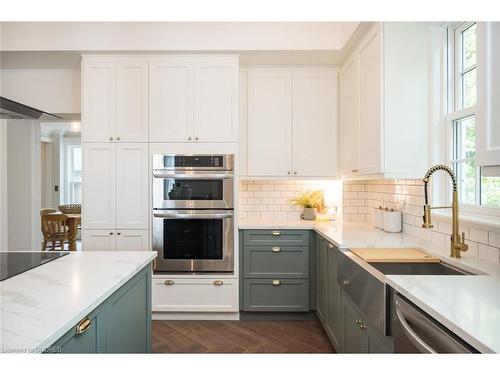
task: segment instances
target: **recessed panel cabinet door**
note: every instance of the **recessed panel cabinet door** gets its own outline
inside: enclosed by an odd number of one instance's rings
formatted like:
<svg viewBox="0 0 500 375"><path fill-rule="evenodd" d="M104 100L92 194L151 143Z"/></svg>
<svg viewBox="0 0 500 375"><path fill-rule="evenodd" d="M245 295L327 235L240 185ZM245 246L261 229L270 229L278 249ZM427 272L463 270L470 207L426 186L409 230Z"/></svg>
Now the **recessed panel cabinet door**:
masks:
<svg viewBox="0 0 500 375"><path fill-rule="evenodd" d="M150 102L150 127L149 134L151 142L187 142L193 140L193 77L194 63L192 58L188 57L155 57L150 60L150 94L149 98Z"/></svg>
<svg viewBox="0 0 500 375"><path fill-rule="evenodd" d="M115 209L116 195L115 197L116 179L115 157L116 145L113 143L84 143L83 150L83 207L82 216L84 229L114 229L116 221L115 213Z"/></svg>
<svg viewBox="0 0 500 375"><path fill-rule="evenodd" d="M291 116L292 94L292 72L288 70L257 69L249 71L248 84L248 176L286 176L291 174L291 156L292 152L291 143L292 120Z"/></svg>
<svg viewBox="0 0 500 375"><path fill-rule="evenodd" d="M117 143L116 158L116 229L147 229L149 213L148 206L148 143Z"/></svg>
<svg viewBox="0 0 500 375"><path fill-rule="evenodd" d="M293 175L305 177L332 177L338 175L337 130L337 71L333 69L312 69L308 70L301 70L293 72ZM325 150L329 157L325 157Z"/></svg>
<svg viewBox="0 0 500 375"><path fill-rule="evenodd" d="M123 141L147 142L148 138L148 59L143 57L121 57L117 59L116 68L116 127L116 136L118 140Z"/></svg>
<svg viewBox="0 0 500 375"><path fill-rule="evenodd" d="M340 134L341 140L341 171L342 175L349 175L354 173L359 166L359 59L356 57L345 64L341 73L341 98L340 102L341 108L341 130Z"/></svg>
<svg viewBox="0 0 500 375"><path fill-rule="evenodd" d="M116 120L115 114L116 106L115 100L116 86L116 66L114 58L98 57L85 57L82 64L82 91L83 95L82 100L82 132L83 142L107 142L114 140Z"/></svg>
<svg viewBox="0 0 500 375"><path fill-rule="evenodd" d="M82 241L82 251L112 251L116 250L115 231L109 230L83 230Z"/></svg>
<svg viewBox="0 0 500 375"><path fill-rule="evenodd" d="M149 230L116 230L116 251L147 251L149 250L148 246Z"/></svg>
<svg viewBox="0 0 500 375"><path fill-rule="evenodd" d="M195 59L194 70L194 140L201 142L234 142L238 141L238 129L239 89L238 85L239 79L239 66L237 57L222 57L200 57Z"/></svg>
<svg viewBox="0 0 500 375"><path fill-rule="evenodd" d="M363 174L379 173L383 173L382 157L383 153L382 106L382 89L381 82L382 70L381 43L379 31L376 31L359 52L360 76L360 100L359 105L360 113L359 150L360 154L359 167L359 172Z"/></svg>

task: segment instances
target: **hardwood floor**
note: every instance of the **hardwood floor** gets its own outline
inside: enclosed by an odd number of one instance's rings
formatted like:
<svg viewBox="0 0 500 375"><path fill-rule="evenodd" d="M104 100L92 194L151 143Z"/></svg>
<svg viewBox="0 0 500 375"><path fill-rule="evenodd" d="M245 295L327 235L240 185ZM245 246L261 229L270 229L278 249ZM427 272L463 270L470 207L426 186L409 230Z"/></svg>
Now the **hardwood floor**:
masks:
<svg viewBox="0 0 500 375"><path fill-rule="evenodd" d="M312 321L153 321L152 330L152 348L154 353L334 353L335 351L321 325L316 319Z"/></svg>

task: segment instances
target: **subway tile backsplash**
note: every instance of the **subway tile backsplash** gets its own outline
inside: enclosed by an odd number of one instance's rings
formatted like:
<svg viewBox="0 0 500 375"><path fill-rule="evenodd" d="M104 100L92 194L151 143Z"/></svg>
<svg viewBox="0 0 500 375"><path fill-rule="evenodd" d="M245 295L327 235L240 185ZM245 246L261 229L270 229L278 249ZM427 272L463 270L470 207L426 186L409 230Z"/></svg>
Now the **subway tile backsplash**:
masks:
<svg viewBox="0 0 500 375"><path fill-rule="evenodd" d="M424 189L422 180L403 180L386 179L382 180L345 180L343 186L343 221L373 223L373 209L379 206L402 210L403 216L403 231L410 234L430 241L434 245L444 249L448 252L449 235L451 234L451 225L449 221L441 220L437 217L433 217L434 228L430 229L421 228L424 199ZM463 257L477 257L481 259L500 262L500 229L496 231L476 225L461 224L460 232L465 232L467 242L470 250L462 254Z"/></svg>

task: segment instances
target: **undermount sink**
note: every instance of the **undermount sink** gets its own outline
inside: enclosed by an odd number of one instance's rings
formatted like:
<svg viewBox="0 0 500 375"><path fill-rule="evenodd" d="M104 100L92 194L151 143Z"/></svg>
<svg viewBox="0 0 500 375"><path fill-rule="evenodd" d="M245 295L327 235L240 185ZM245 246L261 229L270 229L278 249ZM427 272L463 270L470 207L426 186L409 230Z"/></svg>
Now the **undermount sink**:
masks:
<svg viewBox="0 0 500 375"><path fill-rule="evenodd" d="M466 271L441 262L427 263L405 262L367 262L373 267L385 275L471 275L473 274Z"/></svg>

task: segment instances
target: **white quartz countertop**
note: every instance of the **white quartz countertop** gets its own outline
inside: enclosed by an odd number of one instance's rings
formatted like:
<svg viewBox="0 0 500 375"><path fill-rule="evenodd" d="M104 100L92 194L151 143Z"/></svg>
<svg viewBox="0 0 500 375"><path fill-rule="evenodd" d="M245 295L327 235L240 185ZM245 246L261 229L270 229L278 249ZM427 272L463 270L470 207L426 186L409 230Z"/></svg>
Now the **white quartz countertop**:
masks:
<svg viewBox="0 0 500 375"><path fill-rule="evenodd" d="M387 283L438 321L482 352L493 352L500 353L500 263L489 262L474 258L467 257L456 259L446 256L448 249L438 248L431 243L404 233L387 233L368 224L333 222L320 222L299 220L280 222L255 222L240 220L239 229L309 229L317 232L346 253L352 259L382 281ZM347 249L355 248L396 248L398 247L415 247L439 257L442 261L478 275L449 276L439 275L422 276L406 275L383 275Z"/></svg>
<svg viewBox="0 0 500 375"><path fill-rule="evenodd" d="M0 282L0 295L1 331L0 342L2 352L41 352L52 344L154 259L157 252L118 252L75 252Z"/></svg>

